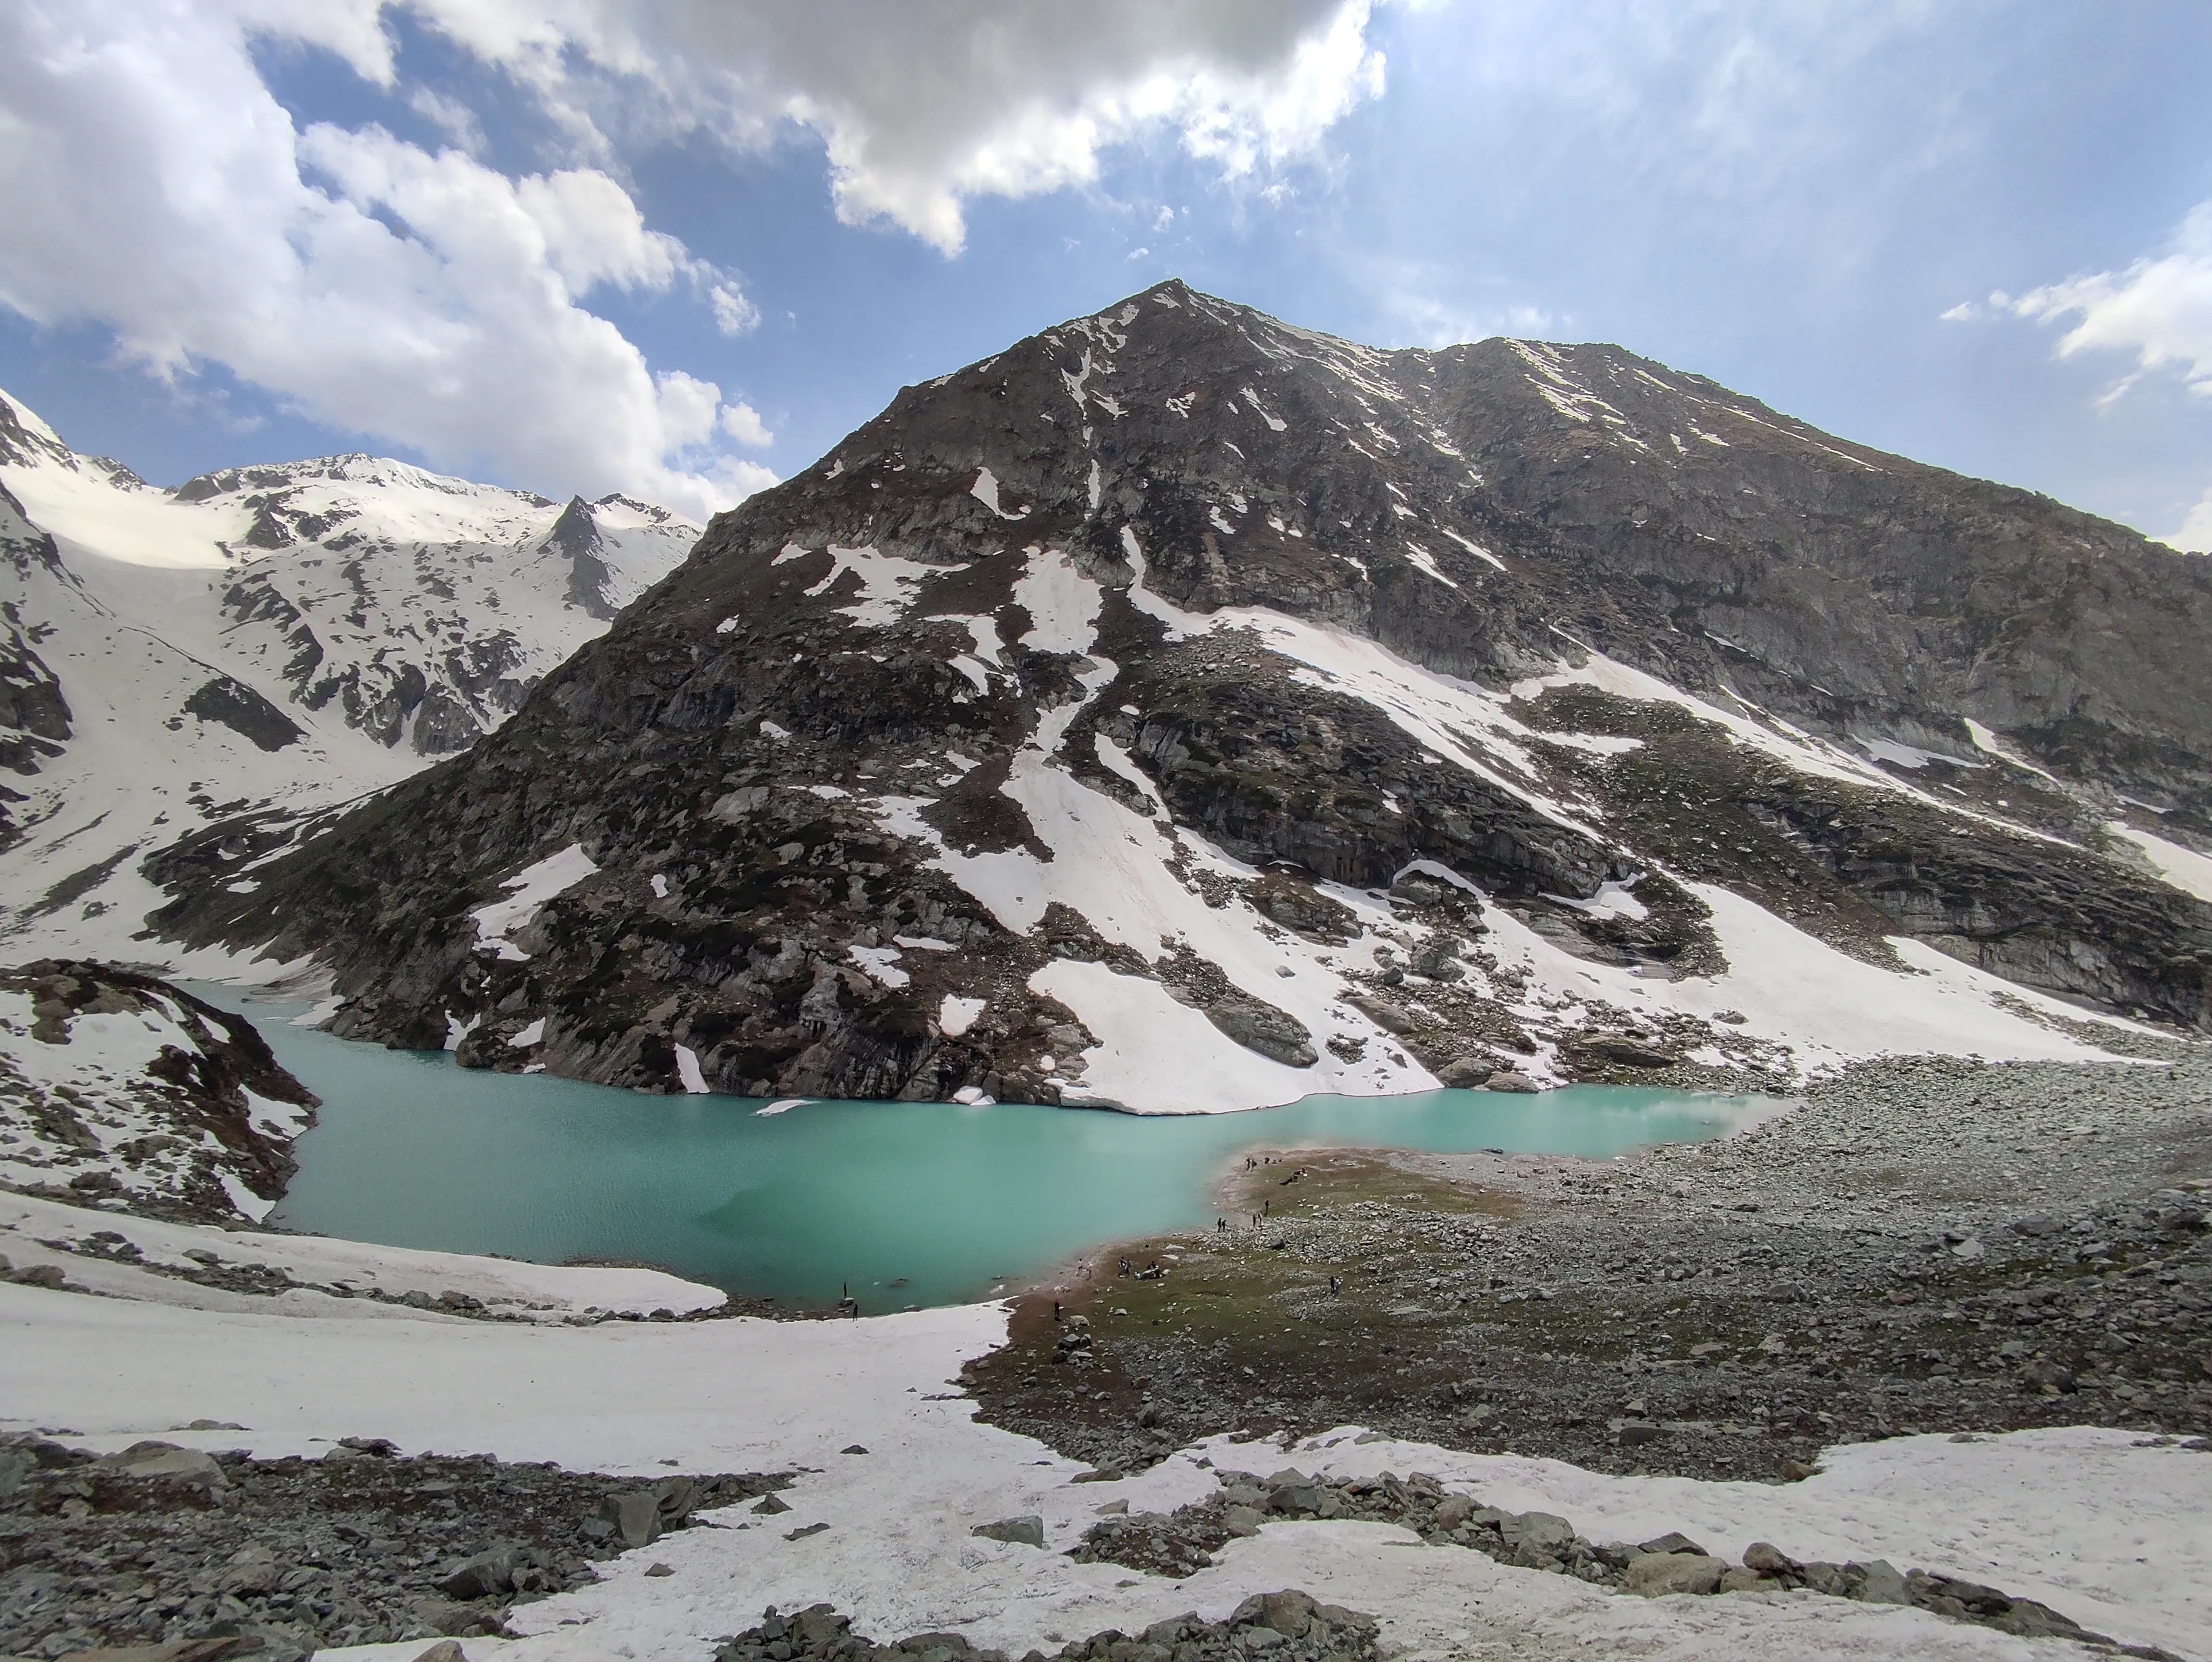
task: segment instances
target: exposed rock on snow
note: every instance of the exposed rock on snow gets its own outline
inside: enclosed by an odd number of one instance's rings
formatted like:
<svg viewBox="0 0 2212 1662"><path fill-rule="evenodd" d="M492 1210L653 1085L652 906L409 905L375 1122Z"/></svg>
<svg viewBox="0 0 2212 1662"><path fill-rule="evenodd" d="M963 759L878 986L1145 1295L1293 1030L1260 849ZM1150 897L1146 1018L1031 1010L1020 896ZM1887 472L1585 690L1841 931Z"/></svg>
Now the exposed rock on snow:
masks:
<svg viewBox="0 0 2212 1662"><path fill-rule="evenodd" d="M45 960L0 975L0 1187L177 1221L259 1221L273 1208L295 1169L292 1142L312 1122L319 1099L280 1065L251 1023L151 977L99 964Z"/></svg>
<svg viewBox="0 0 2212 1662"><path fill-rule="evenodd" d="M2212 1020L2212 906L2110 833L2118 794L2178 851L2210 827L2212 575L2128 532L2036 498L1855 447L1617 349L1494 342L1437 353L1370 351L1169 284L900 396L817 467L718 519L690 559L464 759L254 868L255 889L179 883L158 927L185 941L319 957L348 1000L336 1030L410 1045L441 1043L448 1015L480 1023L468 1060L521 1067L512 1032L544 1015L550 1070L654 1090L684 1088L684 1052L712 1088L748 1093L1095 1102L1171 1111L1432 1087L1443 1073L1766 1088L1882 1051L2081 1058L2129 1039L2129 1020L2199 1029ZM471 919L517 869L574 845L599 869L543 906L527 962L475 952ZM890 957L901 935L951 947Z"/></svg>

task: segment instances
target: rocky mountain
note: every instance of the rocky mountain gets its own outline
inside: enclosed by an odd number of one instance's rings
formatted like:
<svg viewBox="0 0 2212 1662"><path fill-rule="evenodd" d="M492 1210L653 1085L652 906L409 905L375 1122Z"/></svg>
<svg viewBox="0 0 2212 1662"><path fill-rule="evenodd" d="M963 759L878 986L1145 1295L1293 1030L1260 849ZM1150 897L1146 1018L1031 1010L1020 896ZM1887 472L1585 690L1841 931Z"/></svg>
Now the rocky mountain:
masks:
<svg viewBox="0 0 2212 1662"><path fill-rule="evenodd" d="M259 1222L272 1208L295 1171L291 1144L313 1120L318 1099L276 1062L266 1043L246 1019L221 1011L160 980L102 964L46 960L0 974L0 1189L179 1221Z"/></svg>
<svg viewBox="0 0 2212 1662"><path fill-rule="evenodd" d="M1847 1056L1896 1050L2075 1056L2212 1022L2211 567L2051 501L1865 449L1618 348L1497 340L1439 351L1378 351L1297 329L1170 283L900 395L814 468L717 519L686 563L541 684L496 734L288 849L256 849L249 881L205 859L159 864L168 935L319 959L346 999L335 1029L401 1045L456 1044L463 1061L677 1091L1085 1102L1170 1111L1485 1081L1511 1089L1575 1078L1775 1086Z"/></svg>
<svg viewBox="0 0 2212 1662"><path fill-rule="evenodd" d="M117 463L74 453L29 410L0 393L0 762L13 776L0 789L0 900L16 950L80 950L92 936L120 955L158 892L146 886L137 863L212 822L276 824L380 788L471 743L509 716L539 679L688 551L698 529L663 509L618 496L566 503L440 476L390 460L356 455L226 471L158 490ZM102 937L102 917L129 927Z"/></svg>

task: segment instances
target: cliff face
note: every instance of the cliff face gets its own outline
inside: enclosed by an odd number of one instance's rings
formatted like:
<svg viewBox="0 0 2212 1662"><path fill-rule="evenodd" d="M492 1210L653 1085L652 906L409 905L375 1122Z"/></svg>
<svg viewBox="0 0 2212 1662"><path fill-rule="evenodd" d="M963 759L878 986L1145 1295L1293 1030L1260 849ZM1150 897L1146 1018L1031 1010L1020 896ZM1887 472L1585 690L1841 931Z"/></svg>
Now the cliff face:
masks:
<svg viewBox="0 0 2212 1662"><path fill-rule="evenodd" d="M2204 1026L2212 909L2149 868L2207 829L2206 566L2052 503L1856 447L1617 349L1510 342L1387 355L1297 330L1170 283L900 396L815 468L717 520L691 557L543 683L507 727L288 852L261 855L248 893L176 871L164 932L320 955L349 998L337 1030L407 1045L457 1042L465 1061L670 1089L1220 1106L1516 1074L1741 1081L1784 1079L1827 1050L1970 1048L2037 1055L2075 1044L2044 994Z"/></svg>

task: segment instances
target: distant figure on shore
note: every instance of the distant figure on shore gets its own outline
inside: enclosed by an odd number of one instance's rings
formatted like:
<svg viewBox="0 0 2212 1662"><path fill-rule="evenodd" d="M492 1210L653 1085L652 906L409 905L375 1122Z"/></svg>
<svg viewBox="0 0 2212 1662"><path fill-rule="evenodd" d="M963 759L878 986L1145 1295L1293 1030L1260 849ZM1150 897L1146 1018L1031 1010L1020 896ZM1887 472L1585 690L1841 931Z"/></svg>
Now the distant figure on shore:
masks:
<svg viewBox="0 0 2212 1662"><path fill-rule="evenodd" d="M1333 1274L1328 1276L1330 1292L1333 1296L1340 1293L1341 1280L1339 1275Z"/></svg>
<svg viewBox="0 0 2212 1662"><path fill-rule="evenodd" d="M1061 1302L1056 1300L1053 1302L1053 1319L1056 1324L1063 1321Z"/></svg>

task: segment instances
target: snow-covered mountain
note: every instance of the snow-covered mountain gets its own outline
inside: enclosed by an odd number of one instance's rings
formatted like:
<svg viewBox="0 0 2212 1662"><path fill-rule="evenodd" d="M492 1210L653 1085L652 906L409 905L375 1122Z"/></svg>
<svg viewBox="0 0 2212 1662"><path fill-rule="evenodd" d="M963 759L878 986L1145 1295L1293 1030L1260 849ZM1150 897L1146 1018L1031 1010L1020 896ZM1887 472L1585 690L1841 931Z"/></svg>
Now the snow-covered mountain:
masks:
<svg viewBox="0 0 2212 1662"><path fill-rule="evenodd" d="M1711 1087L1783 1082L1854 1056L1916 1050L2069 1057L2130 1042L2130 1022L2211 1026L2212 567L2054 502L1866 449L1617 348L1510 342L1388 354L1307 332L1170 283L901 395L814 468L717 519L683 569L553 675L509 725L456 763L256 868L253 888L185 885L161 925L190 939L319 956L348 999L337 1030L408 1044L459 1040L463 1061L674 1090L1108 1102L1171 1111L1479 1081L1644 1080Z"/></svg>
<svg viewBox="0 0 2212 1662"><path fill-rule="evenodd" d="M160 893L138 870L145 860L221 829L206 856L219 861L306 814L385 787L471 743L507 718L538 680L684 557L699 529L664 509L618 496L564 504L362 454L223 471L169 490L149 485L117 462L77 454L26 406L0 393L0 938L18 958L45 950L147 955L130 944Z"/></svg>

